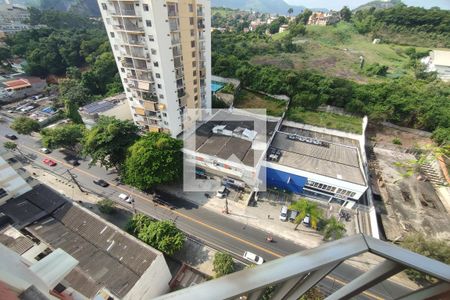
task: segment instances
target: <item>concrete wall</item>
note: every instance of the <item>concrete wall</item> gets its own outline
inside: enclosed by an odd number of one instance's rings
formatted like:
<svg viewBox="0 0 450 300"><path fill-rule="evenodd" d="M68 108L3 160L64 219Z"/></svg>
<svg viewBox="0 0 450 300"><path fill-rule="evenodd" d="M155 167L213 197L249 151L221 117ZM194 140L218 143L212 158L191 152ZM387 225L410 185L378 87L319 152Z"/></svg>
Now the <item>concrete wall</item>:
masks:
<svg viewBox="0 0 450 300"><path fill-rule="evenodd" d="M148 269L144 273L132 288L122 300L133 300L140 299L144 300L151 299L158 296L169 292L169 283L172 278L172 276L165 260L163 254L159 254Z"/></svg>

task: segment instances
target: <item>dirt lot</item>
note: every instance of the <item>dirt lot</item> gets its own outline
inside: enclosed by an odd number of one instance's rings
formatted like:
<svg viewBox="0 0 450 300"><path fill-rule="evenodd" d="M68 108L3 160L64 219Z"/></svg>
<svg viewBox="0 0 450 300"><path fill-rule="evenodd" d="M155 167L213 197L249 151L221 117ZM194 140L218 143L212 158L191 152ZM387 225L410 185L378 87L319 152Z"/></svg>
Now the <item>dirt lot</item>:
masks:
<svg viewBox="0 0 450 300"><path fill-rule="evenodd" d="M375 201L375 205L380 216L387 240L400 240L408 233L421 232L427 235L450 241L450 216L436 192L435 187L430 181L424 181L424 176L417 163L417 158L411 153L410 149L422 147L432 142L429 138L400 130L379 126L376 130L372 128L369 132L373 151L368 151L372 183L378 185L373 190L382 197ZM398 139L402 145L393 144L393 139Z"/></svg>

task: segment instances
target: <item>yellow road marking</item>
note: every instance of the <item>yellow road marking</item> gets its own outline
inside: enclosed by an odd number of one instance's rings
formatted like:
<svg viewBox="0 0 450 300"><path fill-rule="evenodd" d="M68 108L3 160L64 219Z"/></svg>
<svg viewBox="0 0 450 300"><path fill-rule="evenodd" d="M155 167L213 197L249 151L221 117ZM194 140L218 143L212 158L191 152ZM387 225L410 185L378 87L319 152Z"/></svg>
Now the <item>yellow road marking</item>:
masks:
<svg viewBox="0 0 450 300"><path fill-rule="evenodd" d="M151 202L166 210L170 211L184 218L208 228L218 232L224 235L265 252L279 258L284 256L265 248L240 238L227 232L217 228L184 214L174 210L171 210L170 208L163 205L159 205L151 200L140 195L132 191L127 190L119 186L115 186L116 188L128 193L145 201ZM37 153L53 160L71 168L74 167L64 162L54 158L46 155L25 145L20 145L23 147L33 152ZM338 283L344 285L348 283L337 278L332 275L327 275L327 278L333 280ZM384 299L368 291L361 292L367 296L368 296L378 300L382 300ZM85 171L81 169L77 169L77 171L83 173L92 178L96 179L99 178L90 173Z"/></svg>

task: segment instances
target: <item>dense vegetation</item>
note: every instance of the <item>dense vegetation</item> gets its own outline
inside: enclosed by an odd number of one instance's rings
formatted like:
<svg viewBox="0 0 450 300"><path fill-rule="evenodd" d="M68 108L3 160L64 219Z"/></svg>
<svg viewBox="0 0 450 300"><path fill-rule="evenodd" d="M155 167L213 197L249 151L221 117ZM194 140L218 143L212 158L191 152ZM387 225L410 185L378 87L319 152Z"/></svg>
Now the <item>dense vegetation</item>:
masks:
<svg viewBox="0 0 450 300"><path fill-rule="evenodd" d="M115 62L110 47L106 33L101 22L94 21L80 15L73 13L60 12L51 10L42 11L32 8L30 12L30 22L34 25L40 24L46 27L19 32L9 37L6 42L10 55L26 58L27 63L24 70L29 74L44 77L50 75L65 75L68 69L79 68L88 69L72 78L86 89L86 95L80 101L88 102L92 100L91 95L110 95L121 91L122 87Z"/></svg>
<svg viewBox="0 0 450 300"><path fill-rule="evenodd" d="M437 8L427 9L400 4L388 9L370 9L357 11L353 17L353 21L357 30L361 33L371 33L375 36L383 37L385 41L406 43L417 42L422 42L425 37L427 42L432 43L428 46L441 47L450 47L450 11ZM420 37L418 39L410 40L413 35Z"/></svg>
<svg viewBox="0 0 450 300"><path fill-rule="evenodd" d="M286 94L293 99L287 116L296 119L294 115L300 115L302 111L317 109L321 104L326 104L344 108L348 112L359 116L368 115L372 122L389 121L399 125L421 129L435 132L436 142L441 143L447 141L450 134L450 86L435 79L435 76L425 73L417 61L422 56L428 52L409 48L402 50L402 55L408 58L409 64L414 71L410 75L406 74L398 79L392 78L380 81L374 81L368 84L359 84L349 80L327 76L310 71L304 70L295 71L288 67L284 68L268 65L255 65L250 62L255 55L268 54L279 56L288 53L302 52L302 47L293 42L296 36L300 36L304 34L302 18L297 18L299 23L290 23L290 32L280 37L270 37L259 31L248 33L225 32L227 33L213 32L212 36L213 62L213 73L222 76L239 78L244 86L272 94ZM385 66L378 64L370 64L362 70L371 76L385 76L387 70ZM346 33L342 32L344 39ZM429 11L432 15L435 11Z"/></svg>

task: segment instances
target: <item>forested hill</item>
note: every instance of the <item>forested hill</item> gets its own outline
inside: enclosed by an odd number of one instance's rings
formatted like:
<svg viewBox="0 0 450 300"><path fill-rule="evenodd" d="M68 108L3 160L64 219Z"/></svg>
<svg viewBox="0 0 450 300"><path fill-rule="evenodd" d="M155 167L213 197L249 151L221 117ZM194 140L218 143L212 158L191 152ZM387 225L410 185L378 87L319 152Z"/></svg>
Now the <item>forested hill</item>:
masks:
<svg viewBox="0 0 450 300"><path fill-rule="evenodd" d="M357 11L354 15L352 20L357 30L362 34L371 33L382 38L386 41L401 44L416 44L425 40L434 40L433 44L419 45L429 47L450 47L450 11L437 8L427 9L417 7L407 6L401 4L388 9L373 9Z"/></svg>
<svg viewBox="0 0 450 300"><path fill-rule="evenodd" d="M100 16L100 13L98 5L97 0L14 0L14 3L20 4L37 8L42 10L46 10L69 11L74 11L83 15L90 16Z"/></svg>
<svg viewBox="0 0 450 300"><path fill-rule="evenodd" d="M396 5L400 4L403 2L400 0L391 0L387 1L379 0L375 0L377 1L372 1L362 5L353 10L355 11L362 10L373 8L372 7L376 9L385 9L393 7Z"/></svg>

